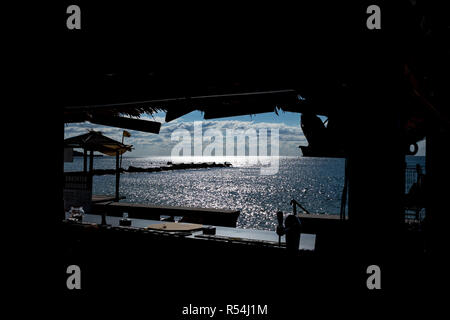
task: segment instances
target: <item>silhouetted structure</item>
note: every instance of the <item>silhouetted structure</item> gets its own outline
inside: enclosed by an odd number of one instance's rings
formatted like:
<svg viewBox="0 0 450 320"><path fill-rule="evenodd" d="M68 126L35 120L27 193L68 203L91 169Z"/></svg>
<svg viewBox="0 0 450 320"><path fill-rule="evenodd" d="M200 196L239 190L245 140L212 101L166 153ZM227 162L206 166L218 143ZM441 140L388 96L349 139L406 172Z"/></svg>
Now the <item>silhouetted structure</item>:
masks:
<svg viewBox="0 0 450 320"><path fill-rule="evenodd" d="M79 136L68 138L64 140L64 148L81 148L84 150L83 167L83 174L89 178L88 184L92 190L93 177L94 173L93 163L94 159L94 152L100 152L107 155L116 157L116 169L114 170L116 175L115 196L116 201L120 199L119 192L120 175L121 171L119 165L119 156L128 151L132 151L132 146L121 143L105 136L102 133L94 131L90 131L87 133ZM89 171L87 165L88 153L89 151Z"/></svg>
<svg viewBox="0 0 450 320"><path fill-rule="evenodd" d="M172 9L162 10L150 20L144 16L129 22L135 29L126 34L126 25L111 26L111 39L96 36L103 27L103 20L90 21L89 39L70 38L69 43L74 65L66 76L67 92L64 107L64 122L88 121L113 124L128 129L137 128L138 124L120 118L124 115L136 116L164 109L168 123L194 110L203 111L205 119L282 110L302 114L305 128L309 119L317 130L305 133L310 143L308 156L343 156L347 161L348 201L348 223L341 227L317 233L316 250L324 253L325 265L332 265L342 277L342 287L348 285L347 276L361 272L361 266L350 271L345 262L357 256L362 265L388 257L406 264L404 256L411 253L421 257L425 254L440 258L444 251L442 237L445 233L448 192L449 157L447 153L449 137L448 49L448 24L443 22L447 10L424 1L401 1L384 5L382 30L368 30L364 23L365 7L341 2L322 4L295 3L295 8L287 7L268 25L266 16L276 13L274 8L261 8L260 14L231 6L220 13L227 17L233 17L233 26L213 13L207 16L209 29L215 32L210 36L198 31L204 29L202 9L193 15L175 14ZM426 164L427 186L425 192L426 224L423 234L409 233L404 222L405 155L422 137L426 137ZM263 265L267 256L285 259L275 248L250 250L219 241L198 245L225 265L236 252L241 252L245 262ZM166 257L165 248L176 248L178 253L196 247L196 241L176 242L173 238L160 241L152 234L153 241L164 247L155 249L162 257ZM175 19L182 29L169 30L162 37L154 32ZM137 44L145 39L150 49L129 45L130 35L136 36ZM232 282L237 273L231 272L217 281L222 285ZM258 28L258 34L247 34L249 16ZM143 131L156 132L158 125L153 123L140 124ZM319 265L323 284L328 283L328 269ZM328 116L329 122L326 127L317 121L317 115ZM102 231L113 239L121 233L117 230ZM263 287L255 280L250 282L256 292ZM255 278L267 275L255 268ZM101 47L110 41L115 44L113 51L110 46ZM307 264L300 264L304 271L311 271ZM404 268L401 275L411 280ZM205 256L196 251L198 260ZM108 12L114 16L114 8L110 7ZM131 52L131 59L122 58ZM398 276L397 283L405 284ZM212 52L221 52L219 57Z"/></svg>

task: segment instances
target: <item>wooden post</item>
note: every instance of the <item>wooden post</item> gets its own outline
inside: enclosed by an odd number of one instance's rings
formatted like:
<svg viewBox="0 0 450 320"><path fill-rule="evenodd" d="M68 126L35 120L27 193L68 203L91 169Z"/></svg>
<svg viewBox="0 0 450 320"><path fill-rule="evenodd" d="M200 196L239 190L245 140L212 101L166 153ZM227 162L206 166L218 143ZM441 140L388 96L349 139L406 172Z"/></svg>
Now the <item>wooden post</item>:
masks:
<svg viewBox="0 0 450 320"><path fill-rule="evenodd" d="M94 169L93 168L93 157L94 159L93 155L94 157L93 152L95 151L91 150L90 149L89 162L89 171L92 175Z"/></svg>
<svg viewBox="0 0 450 320"><path fill-rule="evenodd" d="M94 176L93 169L94 171L93 164L93 150L90 150L89 161L89 184L90 190L93 190L93 174Z"/></svg>
<svg viewBox="0 0 450 320"><path fill-rule="evenodd" d="M116 201L119 201L119 186L120 178L119 161L119 153L117 150L116 155L116 188L115 195Z"/></svg>
<svg viewBox="0 0 450 320"><path fill-rule="evenodd" d="M375 111L364 119L349 120L346 141L348 152L347 162L348 176L348 216L352 234L351 238L354 248L372 258L378 255L385 257L396 252L401 242L401 234L404 221L403 199L404 193L404 178L405 146L402 126L403 118L404 99L397 89L400 77L399 68L385 66L378 64L372 70L374 74L373 79L369 76L361 82L360 89L356 91L351 103L353 114L357 117L362 106L367 110Z"/></svg>
<svg viewBox="0 0 450 320"><path fill-rule="evenodd" d="M120 165L119 165L121 169L122 165L122 161L123 155L122 153L120 156ZM124 132L123 130L122 137L122 145L124 142Z"/></svg>
<svg viewBox="0 0 450 320"><path fill-rule="evenodd" d="M83 172L86 173L87 173L87 150L86 148L82 149L84 150L83 159Z"/></svg>

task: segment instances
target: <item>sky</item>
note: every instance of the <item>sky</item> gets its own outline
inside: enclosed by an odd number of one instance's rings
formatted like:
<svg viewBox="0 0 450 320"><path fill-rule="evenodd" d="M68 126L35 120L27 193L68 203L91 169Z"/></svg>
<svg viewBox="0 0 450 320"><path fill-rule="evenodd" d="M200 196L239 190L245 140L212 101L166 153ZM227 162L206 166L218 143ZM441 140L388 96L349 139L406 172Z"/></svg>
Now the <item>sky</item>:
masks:
<svg viewBox="0 0 450 320"><path fill-rule="evenodd" d="M123 156L136 157L165 156L170 156L172 150L178 141L172 141L171 136L174 131L178 129L187 129L193 137L194 121L202 121L202 128L203 134L210 129L220 130L224 136L227 129L242 130L255 129L258 133L262 129L268 130L277 128L279 131L279 156L302 156L301 152L298 146L303 145L308 145L300 126L300 113L286 112L279 110L277 115L275 112L223 118L219 118L211 120L204 120L201 112L195 111L167 123L164 120L166 114L162 112L151 115L143 115L140 119L147 120L153 120L162 123L159 134L154 134L131 130L126 130L131 133L131 137L126 137L124 143L133 145L134 148L132 152L128 152ZM96 130L113 139L121 141L123 129L92 124L88 122L83 123L67 124L65 127L65 138L80 135L85 133L90 129ZM423 140L419 145L418 157L425 154L425 144ZM203 141L203 147L207 146L211 142ZM327 117L321 117L323 121Z"/></svg>

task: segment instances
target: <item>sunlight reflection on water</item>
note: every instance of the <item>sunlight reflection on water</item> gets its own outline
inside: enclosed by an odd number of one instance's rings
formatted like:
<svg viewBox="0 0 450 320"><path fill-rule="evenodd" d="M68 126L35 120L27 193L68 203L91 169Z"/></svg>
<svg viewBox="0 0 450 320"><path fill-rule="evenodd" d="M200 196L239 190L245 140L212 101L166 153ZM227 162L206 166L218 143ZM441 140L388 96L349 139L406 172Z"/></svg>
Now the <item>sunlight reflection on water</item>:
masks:
<svg viewBox="0 0 450 320"><path fill-rule="evenodd" d="M121 175L120 194L126 197L125 202L194 207L229 209L242 211L238 220L238 227L272 230L276 227L276 211L281 210L287 213L291 213L290 199L294 198L312 213L322 213L339 214L341 196L344 179L344 159L285 157L281 157L279 171L276 175L260 176L260 165L250 164L244 159L225 160L214 157L210 159L192 159L180 158L175 161L169 157L152 157L150 158L123 158L122 167L127 169L130 165L138 167L154 167L166 165L168 161L174 162L211 162L222 163L229 160L234 166L227 168L215 168L166 171L150 173L126 173ZM115 178L112 174L94 177L94 194L115 194ZM95 158L94 167L98 169L115 168L115 160L111 157ZM75 158L73 163L65 163L65 171L82 170L83 158Z"/></svg>

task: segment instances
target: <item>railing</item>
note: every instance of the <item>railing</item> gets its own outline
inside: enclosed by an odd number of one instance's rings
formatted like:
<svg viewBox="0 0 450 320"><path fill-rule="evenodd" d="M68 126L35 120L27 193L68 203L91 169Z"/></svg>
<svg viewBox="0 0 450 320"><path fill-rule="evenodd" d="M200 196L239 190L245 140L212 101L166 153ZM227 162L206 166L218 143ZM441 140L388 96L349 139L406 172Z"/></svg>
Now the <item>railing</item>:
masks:
<svg viewBox="0 0 450 320"><path fill-rule="evenodd" d="M409 191L413 184L417 182L418 175L416 167L415 167L410 166L405 168L405 195Z"/></svg>
<svg viewBox="0 0 450 320"><path fill-rule="evenodd" d="M72 172L68 173L64 173L64 182L63 191L64 207L67 211L71 206L78 207L83 207L84 211L88 213L92 212L91 211L92 191L92 177L87 173Z"/></svg>
<svg viewBox="0 0 450 320"><path fill-rule="evenodd" d="M292 204L293 210L293 214L296 215L297 215L297 211L296 208L297 206L301 208L305 213L310 214L310 212L306 209L298 202L294 199L293 198L290 202L291 206Z"/></svg>
<svg viewBox="0 0 450 320"><path fill-rule="evenodd" d="M420 166L409 166L405 168L405 204L404 208L405 212L405 219L412 220L422 221L425 213L423 199L420 198L423 197L423 186L424 174Z"/></svg>

